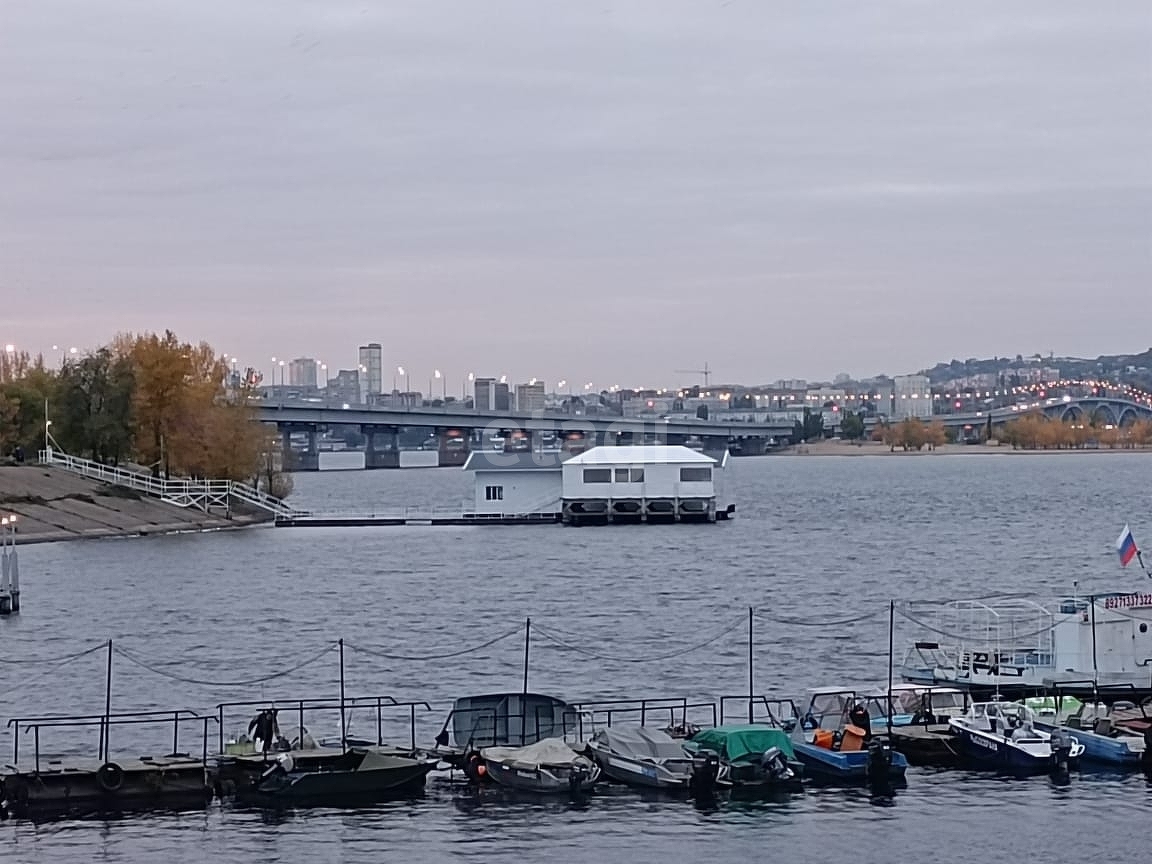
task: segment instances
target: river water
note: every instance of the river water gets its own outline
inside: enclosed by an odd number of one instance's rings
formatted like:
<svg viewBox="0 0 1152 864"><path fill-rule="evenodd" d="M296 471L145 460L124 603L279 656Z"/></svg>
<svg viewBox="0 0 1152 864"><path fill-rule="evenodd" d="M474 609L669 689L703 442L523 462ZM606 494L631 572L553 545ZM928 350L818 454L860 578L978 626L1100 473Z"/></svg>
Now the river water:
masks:
<svg viewBox="0 0 1152 864"><path fill-rule="evenodd" d="M729 480L738 518L716 525L569 529L557 526L271 529L32 546L20 550L24 611L0 625L0 657L45 662L90 648L93 652L68 662L0 663L0 708L5 716L103 711L107 638L122 652L113 656L113 709L186 708L206 710L225 700L337 696L339 638L344 638L348 694L428 700L435 710L419 714L418 738L429 743L457 695L521 687L524 618L531 616L530 689L574 700L613 696L716 697L747 692L747 606L757 607L754 644L757 691L796 696L809 685L876 683L886 677L889 598L948 598L1028 591L1046 599L1079 584L1080 592L1141 588L1139 572L1120 572L1112 544L1126 521L1140 537L1151 531L1152 460L1142 454L783 456L732 460ZM773 858L963 861L989 852L1069 863L1098 858L1123 839L1145 839L1151 792L1142 777L1081 772L1064 788L1042 778L1020 781L915 769L891 806L877 807L861 792L818 789L783 803L723 803L712 810L611 791L582 804L509 802L498 795L468 793L433 779L423 797L361 811L303 811L275 816L214 805L203 812L0 825L0 854L5 862L107 861L436 862L504 857L590 863L614 854L631 862L746 861ZM459 469L299 474L294 499L316 509L367 510L373 505L455 505L470 492ZM114 753L157 752L167 729L114 730ZM68 732L44 737L44 752L79 753L92 742ZM396 659L462 651L508 632L507 639L453 659ZM356 716L351 731L374 735L376 719ZM408 725L396 716L386 731L406 741ZM277 680L238 685L302 664ZM224 723L230 733L246 724L238 712ZM190 728L181 747L200 747Z"/></svg>

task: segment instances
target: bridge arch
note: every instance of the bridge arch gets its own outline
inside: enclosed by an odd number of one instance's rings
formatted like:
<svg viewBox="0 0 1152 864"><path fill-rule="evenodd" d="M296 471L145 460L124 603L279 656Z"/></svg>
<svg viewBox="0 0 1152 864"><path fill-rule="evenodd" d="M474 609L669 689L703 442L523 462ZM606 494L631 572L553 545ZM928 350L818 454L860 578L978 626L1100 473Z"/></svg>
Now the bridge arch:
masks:
<svg viewBox="0 0 1152 864"><path fill-rule="evenodd" d="M1118 425L1123 428L1132 426L1139 418L1139 414L1135 407L1129 406L1122 410L1119 419Z"/></svg>
<svg viewBox="0 0 1152 864"><path fill-rule="evenodd" d="M1099 403L1092 408L1091 414L1091 418L1095 425L1118 425L1118 419L1115 411L1111 405L1107 403Z"/></svg>
<svg viewBox="0 0 1152 864"><path fill-rule="evenodd" d="M1079 404L1072 404L1065 407L1060 416L1060 420L1064 422L1083 422L1085 419L1085 413Z"/></svg>

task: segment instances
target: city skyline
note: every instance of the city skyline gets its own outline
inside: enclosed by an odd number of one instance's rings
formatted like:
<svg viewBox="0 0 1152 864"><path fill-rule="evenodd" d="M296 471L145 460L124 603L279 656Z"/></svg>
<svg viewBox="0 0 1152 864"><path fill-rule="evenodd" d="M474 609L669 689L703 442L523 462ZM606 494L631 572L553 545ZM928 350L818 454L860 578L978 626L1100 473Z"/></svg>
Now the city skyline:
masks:
<svg viewBox="0 0 1152 864"><path fill-rule="evenodd" d="M269 358L308 355L347 369L358 344L379 341L391 365L404 365L423 386L424 369L633 386L686 381L672 370L711 367L717 380L876 374L918 371L944 357L1059 351L1090 356L1148 343L1147 319L1137 314L1152 276L1152 73L1146 61L1152 21L1141 4L1048 2L857 6L838 8L645 0L596 8L512 0L392 8L345 1L164 5L144 14L136 4L45 0L8 9L0 65L0 177L8 205L0 211L0 294L5 300L5 340L48 353L52 344L91 348L121 331L173 329L263 369Z"/></svg>

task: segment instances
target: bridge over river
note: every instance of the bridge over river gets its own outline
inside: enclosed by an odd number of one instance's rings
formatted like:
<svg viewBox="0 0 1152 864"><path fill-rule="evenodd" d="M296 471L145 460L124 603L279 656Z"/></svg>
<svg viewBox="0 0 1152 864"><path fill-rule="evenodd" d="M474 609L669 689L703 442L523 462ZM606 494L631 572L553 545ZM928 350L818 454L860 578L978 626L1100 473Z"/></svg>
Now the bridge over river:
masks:
<svg viewBox="0 0 1152 864"><path fill-rule="evenodd" d="M1049 418L1065 421L1083 420L1094 421L1099 425L1127 426L1139 419L1152 419L1152 405L1123 398L1086 396L1082 397L1056 397L982 411L941 415L934 417L949 427L986 425L990 422L994 426L1003 424L1032 412L1040 412Z"/></svg>
<svg viewBox="0 0 1152 864"><path fill-rule="evenodd" d="M438 441L440 465L462 465L475 442L491 436L521 442L524 447L539 447L546 439L578 450L601 444L632 444L651 443L688 444L696 440L707 449L722 449L726 444L736 453L761 454L776 441L790 436L794 428L792 419L761 423L690 419L660 419L537 412L485 412L429 408L400 409L365 406L335 407L299 402L257 405L257 420L278 426L287 453L293 435L303 435L307 443L303 451L293 452L294 470L319 470L318 433L333 426L357 426L366 438L365 468L400 467L400 430L416 428L427 429Z"/></svg>

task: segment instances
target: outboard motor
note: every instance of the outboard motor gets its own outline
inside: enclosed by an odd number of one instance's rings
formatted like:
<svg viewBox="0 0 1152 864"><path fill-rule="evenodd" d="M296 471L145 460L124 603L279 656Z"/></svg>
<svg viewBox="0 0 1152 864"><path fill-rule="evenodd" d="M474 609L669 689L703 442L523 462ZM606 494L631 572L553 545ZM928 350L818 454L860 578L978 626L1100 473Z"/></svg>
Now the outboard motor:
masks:
<svg viewBox="0 0 1152 864"><path fill-rule="evenodd" d="M891 777L892 753L890 745L886 742L879 739L873 739L870 743L868 750L868 757L866 765L866 775L870 792L873 797L891 797L893 790L893 786Z"/></svg>
<svg viewBox="0 0 1152 864"><path fill-rule="evenodd" d="M569 774L568 779L569 792L573 795L579 794L583 783L588 774L582 766L574 766Z"/></svg>
<svg viewBox="0 0 1152 864"><path fill-rule="evenodd" d="M1068 773L1073 742L1071 736L1062 730L1057 729L1052 732L1050 737L1051 767L1053 773L1063 774Z"/></svg>
<svg viewBox="0 0 1152 864"><path fill-rule="evenodd" d="M465 758L462 768L463 773L471 783L478 785L488 780L486 764L478 751L472 751Z"/></svg>
<svg viewBox="0 0 1152 864"><path fill-rule="evenodd" d="M775 781L783 781L789 779L792 773L788 765L786 757L778 747L771 747L762 754L760 761L761 769L765 776Z"/></svg>
<svg viewBox="0 0 1152 864"><path fill-rule="evenodd" d="M703 756L693 760L692 772L689 781L689 790L696 797L710 797L714 792L719 770L719 761L715 754L707 751Z"/></svg>
<svg viewBox="0 0 1152 864"><path fill-rule="evenodd" d="M1142 766L1147 779L1152 783L1152 725L1148 725L1143 732L1143 738L1145 747L1141 757Z"/></svg>

